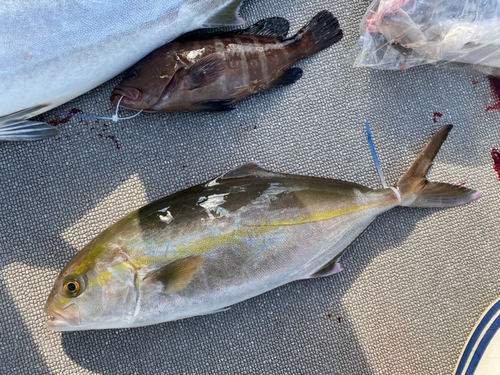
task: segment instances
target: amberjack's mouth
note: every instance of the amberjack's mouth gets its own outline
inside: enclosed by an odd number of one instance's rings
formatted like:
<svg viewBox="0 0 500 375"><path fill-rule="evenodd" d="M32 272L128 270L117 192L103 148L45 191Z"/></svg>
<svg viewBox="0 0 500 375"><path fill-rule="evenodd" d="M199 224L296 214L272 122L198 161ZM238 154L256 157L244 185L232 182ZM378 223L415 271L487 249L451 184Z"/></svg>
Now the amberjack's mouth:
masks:
<svg viewBox="0 0 500 375"><path fill-rule="evenodd" d="M130 87L121 87L117 86L113 91L111 95L110 100L114 105L118 105L118 103L123 96L123 98L119 104L127 107L140 104L142 97L142 93L140 90Z"/></svg>
<svg viewBox="0 0 500 375"><path fill-rule="evenodd" d="M45 313L51 317L46 323L47 328L58 331L73 330L75 329L75 326L79 326L81 324L79 312L77 306L73 304L68 306L63 309L51 308L45 307Z"/></svg>

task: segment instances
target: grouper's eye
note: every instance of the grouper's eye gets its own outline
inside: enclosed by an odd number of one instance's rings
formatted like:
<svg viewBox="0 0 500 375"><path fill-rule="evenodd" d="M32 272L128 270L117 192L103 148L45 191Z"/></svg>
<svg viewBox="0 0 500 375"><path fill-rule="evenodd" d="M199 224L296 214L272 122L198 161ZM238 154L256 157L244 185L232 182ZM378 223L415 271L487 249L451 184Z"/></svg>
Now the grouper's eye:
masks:
<svg viewBox="0 0 500 375"><path fill-rule="evenodd" d="M127 75L128 80L133 80L138 74L136 70L132 70L134 71L130 71Z"/></svg>
<svg viewBox="0 0 500 375"><path fill-rule="evenodd" d="M66 280L63 286L64 291L65 291L69 298L70 297L75 297L79 295L82 290L82 286L83 286L81 281L74 279L70 279Z"/></svg>

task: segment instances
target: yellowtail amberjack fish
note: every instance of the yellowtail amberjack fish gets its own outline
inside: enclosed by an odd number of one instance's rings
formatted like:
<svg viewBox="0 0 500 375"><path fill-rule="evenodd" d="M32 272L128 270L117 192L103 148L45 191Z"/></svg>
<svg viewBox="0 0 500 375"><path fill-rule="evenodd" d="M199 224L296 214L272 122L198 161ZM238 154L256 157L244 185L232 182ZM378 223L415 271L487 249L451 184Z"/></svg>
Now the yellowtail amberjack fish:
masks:
<svg viewBox="0 0 500 375"><path fill-rule="evenodd" d="M451 207L468 203L480 197L483 193L468 188L427 181L425 175L452 126L448 124L438 132L395 186L377 190L353 183L331 179L275 173L264 169L253 163L246 164L208 182L168 196L131 213L101 233L73 258L58 276L45 307L45 312L51 317L47 324L50 329L70 331L80 330L137 327L222 311L228 306L296 280L328 276L340 271L339 258L378 215L397 206L418 207Z"/></svg>
<svg viewBox="0 0 500 375"><path fill-rule="evenodd" d="M198 28L228 25L240 25L244 23L237 12L242 0L172 0L168 1L150 0L80 1L42 0L19 0L0 2L0 140L35 140L47 138L57 134L58 129L44 122L26 120L83 94L130 67L153 50L187 32Z"/></svg>

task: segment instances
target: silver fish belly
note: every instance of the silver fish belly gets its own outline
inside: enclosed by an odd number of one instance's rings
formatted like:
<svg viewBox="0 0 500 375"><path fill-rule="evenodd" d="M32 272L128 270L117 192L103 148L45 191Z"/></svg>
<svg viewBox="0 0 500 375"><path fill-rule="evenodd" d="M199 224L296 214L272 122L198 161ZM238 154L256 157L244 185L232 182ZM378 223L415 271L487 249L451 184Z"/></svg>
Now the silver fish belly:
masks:
<svg viewBox="0 0 500 375"><path fill-rule="evenodd" d="M45 138L57 133L57 129L50 130L49 126L26 121L27 118L35 116L70 100L90 90L123 71L153 50L184 33L201 27L224 24L234 25L243 23L237 12L241 0L111 1L95 1L83 0L74 2L34 1L23 0L0 4L0 92L0 140L33 140Z"/></svg>

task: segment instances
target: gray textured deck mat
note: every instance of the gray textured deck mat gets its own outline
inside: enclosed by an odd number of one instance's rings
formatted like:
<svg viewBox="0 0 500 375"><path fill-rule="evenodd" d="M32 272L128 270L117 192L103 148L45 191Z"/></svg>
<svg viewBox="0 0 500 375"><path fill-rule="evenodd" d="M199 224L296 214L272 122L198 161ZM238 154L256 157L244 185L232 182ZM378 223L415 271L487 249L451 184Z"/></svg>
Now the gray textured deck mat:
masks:
<svg viewBox="0 0 500 375"><path fill-rule="evenodd" d="M0 143L0 284L0 374L423 374L450 374L469 332L484 309L500 294L499 203L500 184L492 167L491 149L500 146L500 111L484 111L492 102L487 78L476 77L476 86L469 75L423 67L404 72L385 72L351 68L346 58L359 37L358 25L368 1L247 0L242 11L249 23L272 15L289 18L294 32L300 28L318 11L327 7L338 16L346 36L341 43L299 64L305 75L295 85L245 100L229 113L171 114L143 115L131 121L116 123L75 119L60 125L61 137L37 143ZM275 171L349 180L373 187L381 187L364 133L364 119L371 121L374 140L388 182L395 183L433 134L447 122L455 125L430 174L431 179L484 190L484 196L473 204L449 210L398 208L380 216L343 258L344 272L333 277L296 282L235 306L228 312L136 329L63 333L46 330L43 304L59 271L93 236L130 211L160 197L207 180L245 162L255 160ZM108 97L116 79L61 107L64 112L76 108L87 114L112 115ZM434 122L433 112L444 114Z"/></svg>

